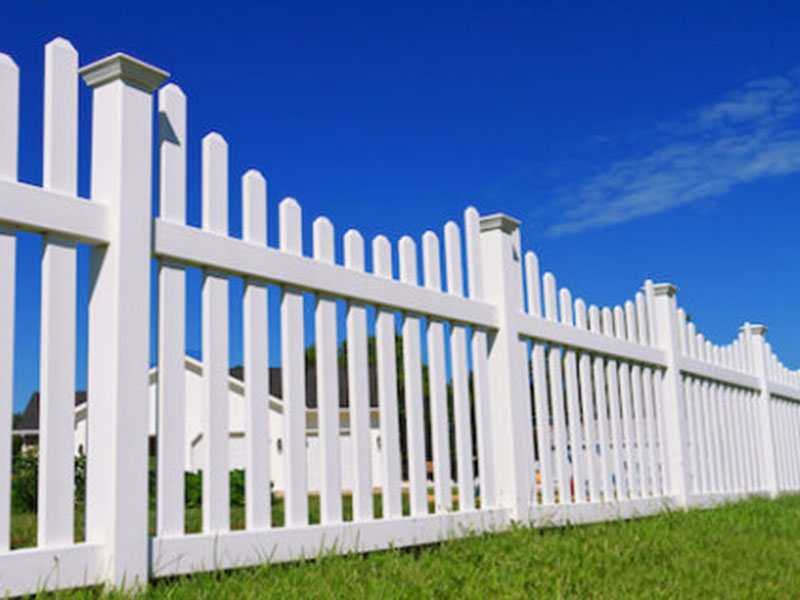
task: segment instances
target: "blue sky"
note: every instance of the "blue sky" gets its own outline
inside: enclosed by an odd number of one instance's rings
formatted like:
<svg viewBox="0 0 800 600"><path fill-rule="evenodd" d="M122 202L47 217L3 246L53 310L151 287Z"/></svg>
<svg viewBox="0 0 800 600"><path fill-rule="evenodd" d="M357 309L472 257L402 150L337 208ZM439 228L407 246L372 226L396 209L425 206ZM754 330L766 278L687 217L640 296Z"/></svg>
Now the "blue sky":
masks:
<svg viewBox="0 0 800 600"><path fill-rule="evenodd" d="M800 365L800 327L795 306L800 296L800 246L797 242L800 152L800 6L790 2L457 3L163 2L81 4L27 1L5 5L0 23L0 50L12 55L22 70L20 178L40 183L43 45L58 34L73 41L84 64L120 49L169 71L189 97L190 221L199 224L199 161L201 136L215 129L230 143L232 234L240 235L239 176L250 167L260 169L269 180L270 236L277 240L275 204L285 195L296 197L303 205L308 245L311 220L322 213L330 217L339 235L354 226L369 240L380 232L392 239L440 228L472 203L482 212L504 211L522 220L523 245L538 252L544 268L589 303L615 304L631 297L645 278L671 281L700 330L717 343L728 343L744 320L769 324L769 340L788 366ZM14 407L20 409L37 384L39 293L36 271L41 242L21 235ZM88 192L90 94L84 85L81 95L81 194ZM85 380L85 312L79 312L79 388ZM81 299L85 299L86 256L80 256ZM192 324L188 347L199 349L199 330ZM233 335L232 362L240 361L240 336ZM241 328L239 314L232 315L234 330Z"/></svg>

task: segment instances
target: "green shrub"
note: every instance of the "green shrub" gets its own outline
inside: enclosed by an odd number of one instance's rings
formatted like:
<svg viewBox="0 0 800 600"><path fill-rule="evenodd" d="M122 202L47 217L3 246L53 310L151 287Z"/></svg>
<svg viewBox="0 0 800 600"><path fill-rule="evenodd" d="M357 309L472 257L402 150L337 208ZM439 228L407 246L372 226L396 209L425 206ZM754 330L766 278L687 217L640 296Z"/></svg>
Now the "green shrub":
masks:
<svg viewBox="0 0 800 600"><path fill-rule="evenodd" d="M198 508L202 506L202 471L195 473L185 472L185 503L188 508ZM230 472L229 485L230 483L230 496L231 506L236 507L243 507L245 504L245 474L243 469L238 469Z"/></svg>
<svg viewBox="0 0 800 600"><path fill-rule="evenodd" d="M185 502L187 507L192 508L198 508L202 506L202 472L195 473L187 472L185 474Z"/></svg>
<svg viewBox="0 0 800 600"><path fill-rule="evenodd" d="M36 512L37 508L38 488L38 464L39 456L37 447L33 447L26 450L17 452L13 459L12 472L12 509L16 512ZM85 499L86 479L86 456L77 456L74 463L74 484L75 502L79 504L83 503Z"/></svg>
<svg viewBox="0 0 800 600"><path fill-rule="evenodd" d="M38 448L34 447L27 450L18 452L14 458L12 469L12 509L20 512L35 512L37 505L38 458Z"/></svg>
<svg viewBox="0 0 800 600"><path fill-rule="evenodd" d="M13 461L12 488L12 507L15 512L37 512L38 462L38 448L34 447L15 454ZM185 472L185 503L188 508L200 508L202 504L202 472L195 473ZM231 505L235 507L243 507L245 503L245 478L244 469L230 471L230 491ZM85 500L87 465L86 456L77 456L75 460L75 502L82 505ZM151 504L155 504L157 478L154 461L151 460L149 472L149 489Z"/></svg>

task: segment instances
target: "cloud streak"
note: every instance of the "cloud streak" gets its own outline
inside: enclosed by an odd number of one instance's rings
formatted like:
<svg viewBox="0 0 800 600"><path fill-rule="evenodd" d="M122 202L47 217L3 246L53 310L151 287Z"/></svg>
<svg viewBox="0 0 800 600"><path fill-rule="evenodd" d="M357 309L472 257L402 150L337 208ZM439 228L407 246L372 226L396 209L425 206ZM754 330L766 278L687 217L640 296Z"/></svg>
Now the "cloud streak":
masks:
<svg viewBox="0 0 800 600"><path fill-rule="evenodd" d="M721 195L738 185L764 178L800 172L800 72L783 76L757 79L726 95L719 102L688 114L683 119L660 126L663 136L658 145L647 153L611 162L601 172L562 189L559 203L563 208L557 220L548 230L551 235L558 236L617 224L660 212L698 200Z"/></svg>

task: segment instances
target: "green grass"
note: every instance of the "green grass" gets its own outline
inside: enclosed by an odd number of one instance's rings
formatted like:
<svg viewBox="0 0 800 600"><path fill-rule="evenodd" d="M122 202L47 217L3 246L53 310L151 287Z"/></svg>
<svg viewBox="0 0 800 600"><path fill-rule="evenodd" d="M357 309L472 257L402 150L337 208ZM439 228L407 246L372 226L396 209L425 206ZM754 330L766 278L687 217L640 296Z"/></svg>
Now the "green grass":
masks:
<svg viewBox="0 0 800 600"><path fill-rule="evenodd" d="M13 511L11 517L11 548L16 549L37 546L37 513ZM185 510L185 525L184 529L186 533L199 533L202 528L202 508L187 506ZM283 497L273 493L271 503L271 522L273 527L282 527L284 523ZM230 525L232 530L245 529L245 510L243 506L232 505L230 509ZM74 531L74 540L79 542L84 540L84 517L82 505L78 503L75 508ZM308 499L309 523L314 524L320 523L320 499L318 495L310 495ZM344 521L353 521L352 495L345 493L342 497L342 516ZM373 496L373 514L376 519L382 518L383 507L381 494L376 492ZM404 491L401 497L403 515L410 515L410 503L408 493ZM149 517L149 533L155 536L156 522L155 510L151 507ZM453 509L458 510L458 500L454 493ZM428 508L429 512L434 513L434 503L431 499ZM431 489L430 498L434 497Z"/></svg>
<svg viewBox="0 0 800 600"><path fill-rule="evenodd" d="M153 582L139 597L180 599L209 598L373 598L463 598L529 597L604 598L652 597L685 598L788 598L800 596L800 496L784 496L777 500L755 499L710 510L666 513L640 520L541 530L519 528L500 534L477 536L409 550L394 550L366 555L328 556L308 562L202 574ZM118 597L95 590L58 593L59 598Z"/></svg>

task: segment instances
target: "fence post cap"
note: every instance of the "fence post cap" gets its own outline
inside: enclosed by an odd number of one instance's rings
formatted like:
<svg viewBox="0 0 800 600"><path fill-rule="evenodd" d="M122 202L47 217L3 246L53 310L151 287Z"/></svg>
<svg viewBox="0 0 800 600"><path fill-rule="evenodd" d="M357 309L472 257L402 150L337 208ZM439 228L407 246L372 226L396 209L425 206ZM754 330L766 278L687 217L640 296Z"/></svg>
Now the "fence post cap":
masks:
<svg viewBox="0 0 800 600"><path fill-rule="evenodd" d="M79 73L90 87L96 88L110 82L120 79L149 93L154 91L169 77L169 73L123 53L119 52L94 62L79 69Z"/></svg>
<svg viewBox="0 0 800 600"><path fill-rule="evenodd" d="M480 218L480 231L483 232L499 229L505 233L510 234L517 230L521 222L503 213L495 213L497 214L488 215Z"/></svg>
<svg viewBox="0 0 800 600"><path fill-rule="evenodd" d="M747 323L741 327L740 330L746 333L748 328L753 335L758 336L764 336L768 330L768 326L761 324L751 324Z"/></svg>
<svg viewBox="0 0 800 600"><path fill-rule="evenodd" d="M653 285L653 291L656 296L675 296L678 290L677 286L666 282L658 283Z"/></svg>

